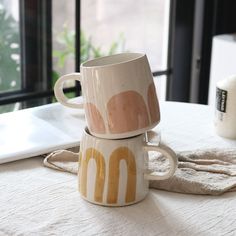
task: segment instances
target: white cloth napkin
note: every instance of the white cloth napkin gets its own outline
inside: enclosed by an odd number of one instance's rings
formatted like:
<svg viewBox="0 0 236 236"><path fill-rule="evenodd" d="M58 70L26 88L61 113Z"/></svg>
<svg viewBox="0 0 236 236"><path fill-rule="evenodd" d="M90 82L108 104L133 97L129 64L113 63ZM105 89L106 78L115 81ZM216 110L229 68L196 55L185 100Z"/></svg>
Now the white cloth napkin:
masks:
<svg viewBox="0 0 236 236"><path fill-rule="evenodd" d="M178 168L173 177L166 180L156 181L150 181L150 188L162 189L163 190L182 193L197 194L219 195L229 191L236 191L236 149L209 149L205 150L194 150L176 153L179 161ZM78 156L79 146L70 150L60 150L53 152L45 157L44 162L45 166L61 171L69 172L77 175L79 163L78 162ZM165 171L168 166L164 157L150 154L149 168L155 171Z"/></svg>

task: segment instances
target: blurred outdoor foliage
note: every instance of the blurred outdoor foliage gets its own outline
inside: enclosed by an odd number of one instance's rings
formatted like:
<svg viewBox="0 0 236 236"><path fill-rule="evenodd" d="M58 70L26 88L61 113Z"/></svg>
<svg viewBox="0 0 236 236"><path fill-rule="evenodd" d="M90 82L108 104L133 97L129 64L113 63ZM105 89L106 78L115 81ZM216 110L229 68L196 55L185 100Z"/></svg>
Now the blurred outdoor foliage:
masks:
<svg viewBox="0 0 236 236"><path fill-rule="evenodd" d="M125 39L123 33L120 33L118 39L112 42L105 51L101 46L96 46L92 41L92 36L87 36L82 29L80 32L80 64L90 59L98 58L99 57L106 56L126 51L125 50ZM57 42L60 46L61 50L53 50L53 57L57 62L56 67L53 71L53 75L52 86L53 87L57 79L61 76L56 68L63 68L65 65L66 60L70 58L75 59L75 31L69 30L67 26L64 24L63 31L59 33L56 39ZM75 97L75 92L67 93L67 97L71 98ZM54 97L52 102L56 101Z"/></svg>
<svg viewBox="0 0 236 236"><path fill-rule="evenodd" d="M91 36L87 36L83 30L81 30L80 35L80 62L82 63L90 59L92 59L100 57L114 54L122 52L126 51L125 50L125 39L123 33L120 33L119 37L108 46L108 49L104 49L100 46L96 46L93 42ZM57 61L57 68L63 68L65 64L65 61L69 58L75 58L75 32L71 30L70 31L66 25L65 25L62 32L58 35L57 39L57 43L61 46L62 50L54 50L53 52L53 56ZM53 85L60 75L59 74L55 69L54 71L54 76Z"/></svg>
<svg viewBox="0 0 236 236"><path fill-rule="evenodd" d="M4 92L9 91L16 90L20 89L20 52L19 43L20 39L18 22L16 22L14 18L10 15L4 7L2 0L0 0L0 93L4 91ZM0 113L12 110L14 107L14 105L8 105L0 108Z"/></svg>

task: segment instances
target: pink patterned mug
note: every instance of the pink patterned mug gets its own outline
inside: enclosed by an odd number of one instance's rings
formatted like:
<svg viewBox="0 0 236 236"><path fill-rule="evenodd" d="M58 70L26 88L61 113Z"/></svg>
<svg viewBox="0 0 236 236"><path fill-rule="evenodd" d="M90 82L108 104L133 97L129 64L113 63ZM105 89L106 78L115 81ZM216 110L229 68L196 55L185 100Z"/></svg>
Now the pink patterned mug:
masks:
<svg viewBox="0 0 236 236"><path fill-rule="evenodd" d="M157 125L160 120L160 114L158 101L151 71L146 55L139 53L122 53L120 54L103 57L88 61L81 65L81 73L73 73L62 76L56 83L54 88L55 96L60 103L66 106L74 108L85 108L85 114L88 127L92 135L102 138L113 139L119 139L134 136L143 133ZM80 104L71 102L63 93L63 86L64 82L70 80L77 80L81 82L84 103Z"/></svg>

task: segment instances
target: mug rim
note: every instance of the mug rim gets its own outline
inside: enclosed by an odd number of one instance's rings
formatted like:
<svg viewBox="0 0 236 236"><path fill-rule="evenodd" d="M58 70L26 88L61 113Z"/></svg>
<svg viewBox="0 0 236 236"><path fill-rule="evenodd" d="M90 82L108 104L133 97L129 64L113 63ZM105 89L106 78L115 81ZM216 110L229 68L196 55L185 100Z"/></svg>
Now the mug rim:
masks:
<svg viewBox="0 0 236 236"><path fill-rule="evenodd" d="M147 55L144 53L129 52L127 53L122 53L111 55L101 57L89 60L86 61L82 63L80 67L83 68L101 68L114 66L123 64L137 60ZM132 56L132 57L119 61L111 63L102 63L98 65L96 65L96 62L99 62L111 58L119 58L122 56Z"/></svg>
<svg viewBox="0 0 236 236"><path fill-rule="evenodd" d="M109 142L109 141L113 142L114 141L120 141L120 142L124 141L137 139L141 137L141 136L145 136L146 134L146 132L144 133L129 137L128 137L117 139L104 138L92 135L90 131L89 130L88 126L85 126L83 130L83 133L88 136L94 139L98 139L100 140Z"/></svg>

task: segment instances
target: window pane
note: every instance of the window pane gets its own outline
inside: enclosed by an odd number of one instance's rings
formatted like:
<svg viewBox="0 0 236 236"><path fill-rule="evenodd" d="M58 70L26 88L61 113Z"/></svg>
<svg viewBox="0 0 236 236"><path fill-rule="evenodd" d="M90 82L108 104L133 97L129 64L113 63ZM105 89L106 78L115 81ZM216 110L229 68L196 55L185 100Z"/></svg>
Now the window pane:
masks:
<svg viewBox="0 0 236 236"><path fill-rule="evenodd" d="M63 1L65 0L52 0L52 9L53 41L53 85L58 78L62 75L69 73L75 72L75 0ZM74 83L69 82L66 87L74 86Z"/></svg>
<svg viewBox="0 0 236 236"><path fill-rule="evenodd" d="M157 76L152 79L154 79L154 83L156 88L156 90L158 97L159 101L165 101L166 99L166 81L167 77L164 75L162 76Z"/></svg>
<svg viewBox="0 0 236 236"><path fill-rule="evenodd" d="M81 24L83 39L81 47L84 44L90 51L84 50L83 58L86 59L90 57L94 57L126 51L143 52L147 54L151 65L152 71L166 69L168 34L169 4L169 0L118 0L120 1L112 0L82 0L81 3Z"/></svg>
<svg viewBox="0 0 236 236"><path fill-rule="evenodd" d="M0 93L16 90L19 90L21 86L20 73L20 46L19 23L19 1L15 0L0 0Z"/></svg>
<svg viewBox="0 0 236 236"><path fill-rule="evenodd" d="M0 108L0 114L3 113L9 112L16 111L20 109L20 103L11 103L13 104L1 105Z"/></svg>

